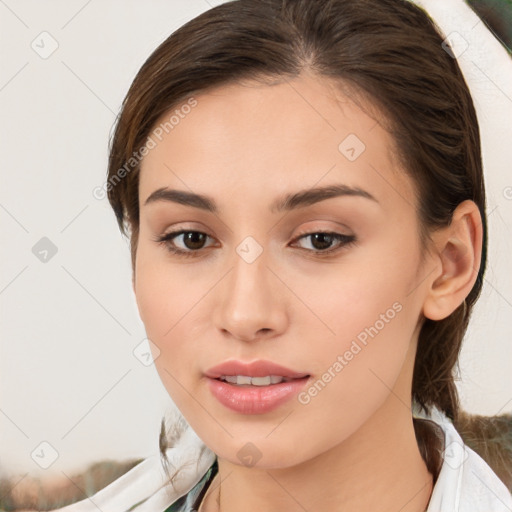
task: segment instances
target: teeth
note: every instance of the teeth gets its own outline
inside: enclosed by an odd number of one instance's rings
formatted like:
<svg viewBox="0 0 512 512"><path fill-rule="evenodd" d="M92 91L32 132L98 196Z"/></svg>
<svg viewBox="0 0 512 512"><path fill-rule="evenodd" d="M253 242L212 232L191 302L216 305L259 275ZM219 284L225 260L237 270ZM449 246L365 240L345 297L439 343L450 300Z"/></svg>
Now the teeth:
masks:
<svg viewBox="0 0 512 512"><path fill-rule="evenodd" d="M229 383L237 385L243 385L266 386L278 383L289 380L281 376L270 375L272 376L259 377L241 376L221 376L220 379Z"/></svg>

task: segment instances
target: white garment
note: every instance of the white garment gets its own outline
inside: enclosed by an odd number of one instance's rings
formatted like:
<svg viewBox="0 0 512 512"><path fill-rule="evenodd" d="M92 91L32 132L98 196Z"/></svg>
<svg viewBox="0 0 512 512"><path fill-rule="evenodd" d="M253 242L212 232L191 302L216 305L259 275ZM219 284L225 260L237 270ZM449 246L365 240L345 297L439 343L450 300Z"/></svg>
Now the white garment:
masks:
<svg viewBox="0 0 512 512"><path fill-rule="evenodd" d="M171 463L171 472L181 468L180 477L174 482L174 488L168 484L159 456L154 456L145 460L89 499L60 509L60 512L96 512L100 510L107 512L164 512L166 508L191 490L202 478L215 459L215 454L205 446L188 424L174 447L166 452ZM512 512L512 496L504 484L481 457L464 443L450 420L435 407L429 415L415 406L412 416L432 420L443 430L445 438L442 467L434 488L427 512ZM199 459L201 449L205 450Z"/></svg>
<svg viewBox="0 0 512 512"><path fill-rule="evenodd" d="M207 448L190 426L186 424L185 428L178 434L179 438L174 447L167 450L167 457L170 462L169 469L171 476L176 470L180 470L178 477L174 481L174 487L168 484L168 478L163 467L160 455L154 455L146 459L90 498L59 509L59 512L123 512L130 510L136 512L163 512L169 506L195 486L215 460L215 454ZM205 450L200 457L201 449Z"/></svg>
<svg viewBox="0 0 512 512"><path fill-rule="evenodd" d="M441 427L445 436L442 467L431 496L427 512L512 512L512 495L504 484L482 458L465 444L449 418L435 407L429 415L415 406L412 416L431 420Z"/></svg>

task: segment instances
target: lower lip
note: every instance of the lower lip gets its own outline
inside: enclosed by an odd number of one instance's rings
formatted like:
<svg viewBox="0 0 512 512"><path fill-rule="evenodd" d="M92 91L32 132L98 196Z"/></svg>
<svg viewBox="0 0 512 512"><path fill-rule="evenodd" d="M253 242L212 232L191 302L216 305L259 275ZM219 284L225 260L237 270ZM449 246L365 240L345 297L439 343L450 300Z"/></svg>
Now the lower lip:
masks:
<svg viewBox="0 0 512 512"><path fill-rule="evenodd" d="M208 378L210 391L221 404L236 412L244 414L261 414L270 412L289 400L303 389L310 377L305 377L286 382L265 386L256 386L246 387L234 385L217 379Z"/></svg>

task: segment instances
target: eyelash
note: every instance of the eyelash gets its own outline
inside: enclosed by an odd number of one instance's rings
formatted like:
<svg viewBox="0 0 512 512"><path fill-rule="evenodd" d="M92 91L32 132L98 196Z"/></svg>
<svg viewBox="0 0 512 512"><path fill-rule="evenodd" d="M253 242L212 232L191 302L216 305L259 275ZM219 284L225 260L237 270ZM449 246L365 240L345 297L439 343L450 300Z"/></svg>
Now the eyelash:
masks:
<svg viewBox="0 0 512 512"><path fill-rule="evenodd" d="M320 250L302 249L315 255L321 257L327 257L343 249L351 246L356 243L357 240L355 236L342 234L328 231L309 231L311 232L302 233L296 237L293 241L294 242L312 235L318 234L328 235L339 241L337 246L333 249ZM168 251L181 257L189 258L190 257L198 257L203 248L195 250L183 250L171 245L172 240L178 236L187 233L197 233L205 235L209 237L206 233L194 230L176 230L154 238L154 241L164 246Z"/></svg>

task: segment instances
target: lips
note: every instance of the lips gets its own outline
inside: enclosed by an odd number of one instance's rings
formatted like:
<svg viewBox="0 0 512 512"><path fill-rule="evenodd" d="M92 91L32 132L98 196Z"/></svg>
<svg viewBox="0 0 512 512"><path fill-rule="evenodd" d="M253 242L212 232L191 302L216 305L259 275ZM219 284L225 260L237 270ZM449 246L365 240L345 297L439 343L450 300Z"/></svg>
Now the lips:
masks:
<svg viewBox="0 0 512 512"><path fill-rule="evenodd" d="M236 376L236 375L253 377L280 376L290 379L300 379L309 375L303 372L298 372L272 362L264 360L260 360L249 363L245 363L240 361L232 360L222 363L209 369L205 373L206 376L213 379L218 379L222 376Z"/></svg>
<svg viewBox="0 0 512 512"><path fill-rule="evenodd" d="M289 401L305 387L309 379L309 374L293 370L269 361L255 361L250 364L232 360L210 368L205 374L211 394L225 407L240 414L249 415L269 413ZM272 376L285 377L285 381L268 385L242 385L230 383L220 379L227 376L263 377Z"/></svg>

